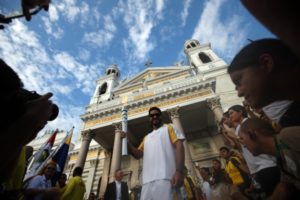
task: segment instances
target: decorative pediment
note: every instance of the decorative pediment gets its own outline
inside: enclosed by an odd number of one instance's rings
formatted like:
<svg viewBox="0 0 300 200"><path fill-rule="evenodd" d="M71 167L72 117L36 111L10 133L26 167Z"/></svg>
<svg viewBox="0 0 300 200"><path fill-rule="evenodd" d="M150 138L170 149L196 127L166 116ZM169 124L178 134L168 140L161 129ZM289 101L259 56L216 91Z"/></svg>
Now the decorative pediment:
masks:
<svg viewBox="0 0 300 200"><path fill-rule="evenodd" d="M117 89L118 90L127 87L131 85L142 84L146 81L152 80L168 74L170 75L175 73L181 71L186 68L185 66L181 66L179 67L158 67L148 68L144 70L135 76L128 80L127 80L119 85Z"/></svg>

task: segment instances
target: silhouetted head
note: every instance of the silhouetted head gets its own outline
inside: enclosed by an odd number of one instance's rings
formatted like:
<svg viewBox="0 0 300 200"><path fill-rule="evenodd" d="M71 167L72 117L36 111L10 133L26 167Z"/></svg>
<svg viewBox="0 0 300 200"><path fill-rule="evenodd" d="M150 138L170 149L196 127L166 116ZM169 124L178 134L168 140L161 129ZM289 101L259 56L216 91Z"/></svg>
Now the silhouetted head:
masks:
<svg viewBox="0 0 300 200"><path fill-rule="evenodd" d="M279 76L288 76L283 78L289 79L288 73L293 73L293 69L298 68L299 70L299 60L295 54L284 44L279 39L262 39L260 40L254 41L245 46L233 59L228 69L231 78L236 87L239 97L244 97L247 102L254 108L261 108L271 103L276 100L282 95L278 89L278 85L277 80ZM285 71L285 75L281 73Z"/></svg>
<svg viewBox="0 0 300 200"><path fill-rule="evenodd" d="M81 167L76 167L73 172L73 177L77 176L81 176L83 172L83 168Z"/></svg>

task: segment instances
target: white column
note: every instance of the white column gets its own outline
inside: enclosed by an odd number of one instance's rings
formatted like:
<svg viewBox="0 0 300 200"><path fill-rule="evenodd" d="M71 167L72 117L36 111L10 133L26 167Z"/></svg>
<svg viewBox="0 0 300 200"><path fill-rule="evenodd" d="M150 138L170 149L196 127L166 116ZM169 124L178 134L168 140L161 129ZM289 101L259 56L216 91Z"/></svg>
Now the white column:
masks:
<svg viewBox="0 0 300 200"><path fill-rule="evenodd" d="M99 190L99 197L103 197L108 183L109 175L110 166L111 160L111 154L108 152L104 153L106 154L106 158L104 159L103 172L102 170L101 184Z"/></svg>
<svg viewBox="0 0 300 200"><path fill-rule="evenodd" d="M140 186L139 177L139 166L140 160L136 159L132 156L130 156L130 168L132 172L131 177L131 188L128 189L134 188L138 186Z"/></svg>
<svg viewBox="0 0 300 200"><path fill-rule="evenodd" d="M214 114L216 122L219 123L221 120L223 116L223 111L221 106L220 99L219 97L213 97L215 98L211 98L207 99L207 104L210 109ZM222 134L218 133L217 134L213 136L214 141L218 149L223 146L225 145L224 139Z"/></svg>
<svg viewBox="0 0 300 200"><path fill-rule="evenodd" d="M78 158L75 165L76 167L80 167L84 168L84 166L87 155L89 148L90 143L93 137L94 137L94 133L90 130L89 130L81 133L82 137L82 142L81 147L80 149Z"/></svg>
<svg viewBox="0 0 300 200"><path fill-rule="evenodd" d="M88 161L90 162L90 169L88 175L87 181L85 185L86 185L86 191L87 197L92 191L93 185L95 178L96 173L97 161L98 163L97 159L99 158L97 158L93 160Z"/></svg>
<svg viewBox="0 0 300 200"><path fill-rule="evenodd" d="M185 155L185 165L191 174L192 177L199 178L200 176L200 174L198 174L198 170L196 170L195 166L193 163L192 158L188 144L186 140L184 140L183 145L184 145ZM167 111L171 119L173 124L185 135L180 119L180 117L179 112L178 112L180 108L178 107L170 109L167 110Z"/></svg>
<svg viewBox="0 0 300 200"><path fill-rule="evenodd" d="M121 132L120 134L121 128L121 123L116 123L112 125L115 129L114 145L113 147L112 158L110 172L109 178L109 182L115 181L114 180L114 175L115 171L121 167Z"/></svg>

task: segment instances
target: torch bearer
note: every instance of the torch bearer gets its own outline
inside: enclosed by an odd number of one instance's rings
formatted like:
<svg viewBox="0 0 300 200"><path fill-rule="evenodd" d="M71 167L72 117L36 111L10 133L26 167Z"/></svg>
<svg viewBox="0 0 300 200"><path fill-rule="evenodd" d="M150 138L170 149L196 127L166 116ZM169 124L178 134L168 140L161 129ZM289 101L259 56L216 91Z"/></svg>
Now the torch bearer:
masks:
<svg viewBox="0 0 300 200"><path fill-rule="evenodd" d="M127 133L127 128L128 120L127 122L128 116L128 111L126 107L124 106L122 109L122 131L126 132ZM125 136L122 140L122 155L128 155L127 142L127 136L126 134L126 138Z"/></svg>

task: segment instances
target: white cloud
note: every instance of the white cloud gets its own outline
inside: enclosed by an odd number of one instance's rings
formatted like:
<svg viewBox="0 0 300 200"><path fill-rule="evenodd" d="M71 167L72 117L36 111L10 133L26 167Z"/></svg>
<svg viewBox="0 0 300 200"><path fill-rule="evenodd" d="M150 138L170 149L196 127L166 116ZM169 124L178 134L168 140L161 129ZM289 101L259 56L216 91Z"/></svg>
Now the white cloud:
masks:
<svg viewBox="0 0 300 200"><path fill-rule="evenodd" d="M141 1L129 0L125 5L124 1L119 3L119 12L124 15L123 19L126 27L128 29L129 37L123 41L124 46L126 53L130 58L133 62L140 62L145 60L150 52L154 49L155 45L153 40L151 40L151 35L152 29L156 26L158 22L162 17L162 13L164 6L164 1L158 0L154 4L152 0L145 1Z"/></svg>
<svg viewBox="0 0 300 200"><path fill-rule="evenodd" d="M84 2L79 3L75 0L64 0L62 1L56 2L55 4L58 10L61 14L61 15L65 16L70 23L73 23L78 20L82 26L88 19L89 9L88 3Z"/></svg>
<svg viewBox="0 0 300 200"><path fill-rule="evenodd" d="M109 16L105 16L104 19L104 29L111 32L112 33L114 33L117 29L114 23L113 22L112 18Z"/></svg>
<svg viewBox="0 0 300 200"><path fill-rule="evenodd" d="M14 20L4 31L0 31L0 57L2 58L17 72L24 83L26 88L30 90L36 90L38 93L43 94L50 91L54 93L53 100L60 108L60 113L58 118L54 122L49 122L46 128L49 127L69 130L74 124L78 131L81 125L80 114L84 113L84 105L76 105L72 102L75 102L72 92L79 89L81 93L91 95L95 87L94 82L98 77L99 73L99 65L95 65L91 64L87 65L83 65L72 56L65 52L58 52L52 57L41 43L42 38L27 27L24 23L19 20Z"/></svg>
<svg viewBox="0 0 300 200"><path fill-rule="evenodd" d="M81 2L80 11L80 18L81 16L80 25L82 26L86 25L85 24L89 19L89 15L90 15L89 11L90 11L89 5L85 2Z"/></svg>
<svg viewBox="0 0 300 200"><path fill-rule="evenodd" d="M85 33L83 38L83 42L88 42L86 43L94 44L98 47L103 47L108 46L108 45L111 41L113 38L113 34L104 30L102 30L95 32Z"/></svg>
<svg viewBox="0 0 300 200"><path fill-rule="evenodd" d="M156 0L156 13L159 13L157 14L161 13L164 7L164 0Z"/></svg>
<svg viewBox="0 0 300 200"><path fill-rule="evenodd" d="M87 43L96 45L96 47L104 47L108 46L114 37L114 33L115 33L117 29L111 17L109 16L105 16L104 19L104 28L105 29L94 32L86 32L83 37L83 42L87 42Z"/></svg>
<svg viewBox="0 0 300 200"><path fill-rule="evenodd" d="M100 15L97 9L93 9L91 13L90 14L90 9L88 4L85 2L78 2L75 0L64 0L60 1L57 1L53 2L49 8L49 15L41 17L45 27L45 31L56 39L61 39L64 34L64 30L59 25L59 23L61 23L60 17L66 20L70 23L74 23L75 22L81 26L79 27L83 27L88 24L90 25L94 25L99 19Z"/></svg>
<svg viewBox="0 0 300 200"><path fill-rule="evenodd" d="M65 52L58 52L60 53L56 53L53 57L55 62L62 67L71 75L69 76L76 79L72 81L77 82L76 87L82 88L82 92L83 92L87 94L91 94L94 89L95 85L90 83L93 83L98 77L98 73L94 73L98 71L98 66L94 65L84 65L80 63L72 56L69 53Z"/></svg>
<svg viewBox="0 0 300 200"><path fill-rule="evenodd" d="M15 69L20 76L24 83L27 88L31 90L35 90L41 93L51 91L60 93L58 89L61 83L56 82L56 87L53 87L53 82L57 81L57 79L60 79L68 77L65 72L55 67L55 63L53 63L51 58L48 54L46 50L42 45L39 40L39 36L34 32L30 30L19 20L15 20L7 29L5 32L0 32L0 40L1 44L0 49L0 56L11 66ZM72 90L72 86L70 86L69 92ZM63 84L60 86L64 86Z"/></svg>
<svg viewBox="0 0 300 200"><path fill-rule="evenodd" d="M41 18L44 23L46 33L52 36L57 39L63 38L62 37L64 33L64 32L57 24L53 24L51 20L51 19L48 18L43 16L42 18Z"/></svg>
<svg viewBox="0 0 300 200"><path fill-rule="evenodd" d="M90 94L94 88L93 80L97 79L97 66L91 65L84 65L79 62L72 56L66 52L59 52L53 55L53 61L51 56L49 56L47 52L40 42L39 37L36 33L28 29L24 24L17 20L8 28L8 32L0 32L1 50L1 55L11 66L15 66L17 71L20 75L27 87L39 91L46 92L48 90L59 93L66 94L70 93L75 89L81 89L83 93ZM66 86L59 81L70 80L77 82L77 85L70 85ZM64 67L62 69L58 66Z"/></svg>
<svg viewBox="0 0 300 200"><path fill-rule="evenodd" d="M101 16L99 11L98 8L94 7L92 10L93 18L95 18L98 23L100 19L100 15Z"/></svg>
<svg viewBox="0 0 300 200"><path fill-rule="evenodd" d="M59 19L59 17L56 7L51 4L50 3L49 10L49 18L51 21L52 22L58 21Z"/></svg>
<svg viewBox="0 0 300 200"><path fill-rule="evenodd" d="M193 0L185 0L183 1L184 5L183 9L180 15L181 17L182 22L181 25L182 27L185 26L186 22L186 19L189 13L188 14L188 10L192 1Z"/></svg>
<svg viewBox="0 0 300 200"><path fill-rule="evenodd" d="M38 35L31 31L22 23L18 20L16 20L4 31L0 31L0 44L1 42L0 50L1 48L0 54L3 59L8 62L9 65L14 66L15 70L19 73L21 77L24 81L25 85L31 89L43 91L43 86L39 83L42 78L42 74L39 74L37 65L45 66L50 63L50 59L45 49L40 45ZM46 76L51 73L51 69L45 73L45 77ZM41 70L45 70L45 68L41 67Z"/></svg>
<svg viewBox="0 0 300 200"><path fill-rule="evenodd" d="M46 33L50 35L56 39L60 39L64 35L64 31L63 30L59 25L59 13L58 8L56 4L50 4L49 9L48 15L44 16L41 17L42 20L44 25L44 29L46 32Z"/></svg>
<svg viewBox="0 0 300 200"><path fill-rule="evenodd" d="M61 14L65 16L70 22L74 22L76 16L77 16L80 11L80 10L79 6L76 6L76 1L74 0L65 0L63 1L57 2L57 7Z"/></svg>
<svg viewBox="0 0 300 200"><path fill-rule="evenodd" d="M227 0L212 0L210 1L206 1L204 8L197 25L192 36L193 39L197 39L203 42L212 42L212 48L216 50L220 53L225 57L229 55L233 55L233 54L240 46L245 37L246 33L245 25L241 24L240 18L236 15L229 19L221 19L220 15L221 11L221 8Z"/></svg>
<svg viewBox="0 0 300 200"><path fill-rule="evenodd" d="M86 61L90 59L91 55L90 51L89 51L85 49L81 48L80 50L79 48L78 58L82 60L82 61Z"/></svg>

